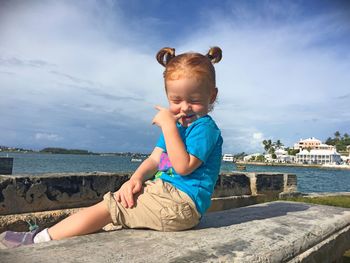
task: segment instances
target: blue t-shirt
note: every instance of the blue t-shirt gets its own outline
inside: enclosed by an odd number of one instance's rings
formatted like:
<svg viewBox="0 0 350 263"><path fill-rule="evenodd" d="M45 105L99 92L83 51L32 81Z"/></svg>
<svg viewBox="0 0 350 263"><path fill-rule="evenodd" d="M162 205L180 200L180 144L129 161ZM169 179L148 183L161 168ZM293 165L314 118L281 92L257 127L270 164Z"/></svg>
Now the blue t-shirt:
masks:
<svg viewBox="0 0 350 263"><path fill-rule="evenodd" d="M183 176L176 173L169 160L166 153L167 152L163 134L161 134L156 146L164 150L160 161L159 170L155 177L167 182L171 183L173 186L189 195L195 203L198 211L202 216L211 204L211 198L220 170L222 154L222 148L223 140L219 129L209 114L198 119L187 128L178 123L177 126L179 133L185 145L187 152L201 160L202 164L190 174Z"/></svg>

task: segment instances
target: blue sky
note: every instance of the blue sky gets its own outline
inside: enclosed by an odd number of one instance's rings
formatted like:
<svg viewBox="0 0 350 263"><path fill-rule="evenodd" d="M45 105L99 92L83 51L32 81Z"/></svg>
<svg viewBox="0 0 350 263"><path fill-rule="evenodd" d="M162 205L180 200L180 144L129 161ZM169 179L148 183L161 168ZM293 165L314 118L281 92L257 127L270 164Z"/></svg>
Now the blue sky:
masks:
<svg viewBox="0 0 350 263"><path fill-rule="evenodd" d="M288 147L301 138L315 137L323 141L337 131L350 133L350 1L344 1L136 1L16 1L2 0L0 4L0 145L38 149L50 146L85 149L98 152L151 152L160 133L159 128L150 124L155 113L154 104L167 105L163 84L161 67L154 58L158 50L165 46L175 47L178 53L189 51L206 53L210 46L219 45L223 50L223 61L216 65L219 97L212 115L220 126L224 139L224 152L262 152L261 140L265 139L280 140Z"/></svg>

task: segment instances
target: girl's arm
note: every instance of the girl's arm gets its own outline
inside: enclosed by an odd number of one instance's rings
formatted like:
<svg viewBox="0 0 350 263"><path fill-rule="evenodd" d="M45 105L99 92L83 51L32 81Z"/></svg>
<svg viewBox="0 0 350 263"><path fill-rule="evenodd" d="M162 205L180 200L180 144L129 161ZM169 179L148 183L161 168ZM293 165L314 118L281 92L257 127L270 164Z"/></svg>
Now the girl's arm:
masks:
<svg viewBox="0 0 350 263"><path fill-rule="evenodd" d="M178 174L185 176L191 173L201 165L202 161L194 156L188 153L177 129L176 124L167 126L162 127L162 130L167 149L167 153L170 161L173 167Z"/></svg>
<svg viewBox="0 0 350 263"><path fill-rule="evenodd" d="M121 202L124 207L129 208L133 207L135 203L134 196L137 193L142 189L142 184L147 180L153 177L157 170L161 155L163 151L161 148L156 147L148 158L144 160L141 164L136 170L129 180L123 184L119 190L114 194L116 201Z"/></svg>
<svg viewBox="0 0 350 263"><path fill-rule="evenodd" d="M185 145L182 140L176 126L176 121L181 116L173 116L171 112L167 109L160 107L156 107L159 111L153 120L153 124L154 123L161 127L163 133L169 159L173 167L177 173L184 176L190 174L202 164L201 160L190 154L186 150Z"/></svg>

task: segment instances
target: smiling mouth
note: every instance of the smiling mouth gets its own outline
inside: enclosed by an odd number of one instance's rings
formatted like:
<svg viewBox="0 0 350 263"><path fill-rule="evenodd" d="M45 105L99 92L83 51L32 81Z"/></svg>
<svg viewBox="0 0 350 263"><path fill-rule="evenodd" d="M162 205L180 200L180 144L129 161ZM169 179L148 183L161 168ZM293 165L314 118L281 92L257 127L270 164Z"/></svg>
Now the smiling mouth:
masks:
<svg viewBox="0 0 350 263"><path fill-rule="evenodd" d="M189 121L190 120L195 116L195 114L191 114L193 115L185 116L184 115L183 120Z"/></svg>

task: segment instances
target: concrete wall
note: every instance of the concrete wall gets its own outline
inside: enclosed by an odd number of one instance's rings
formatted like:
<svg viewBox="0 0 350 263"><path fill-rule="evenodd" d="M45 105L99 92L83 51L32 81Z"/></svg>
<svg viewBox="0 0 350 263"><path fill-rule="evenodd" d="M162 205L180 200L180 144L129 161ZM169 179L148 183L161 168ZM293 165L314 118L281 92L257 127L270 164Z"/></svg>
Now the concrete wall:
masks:
<svg viewBox="0 0 350 263"><path fill-rule="evenodd" d="M11 157L0 157L0 174L6 174L4 175L12 174L13 166L13 158Z"/></svg>
<svg viewBox="0 0 350 263"><path fill-rule="evenodd" d="M88 206L96 203L102 199L104 193L117 190L129 178L130 174L126 174L104 173L101 172L97 173L72 173L33 175L23 175L13 176L0 175L0 215L4 215L72 208L76 208ZM234 173L221 174L215 188L213 198L222 198L234 196L256 196L261 194L277 197L280 193L296 191L296 176L291 174L271 173L248 173L238 172Z"/></svg>

